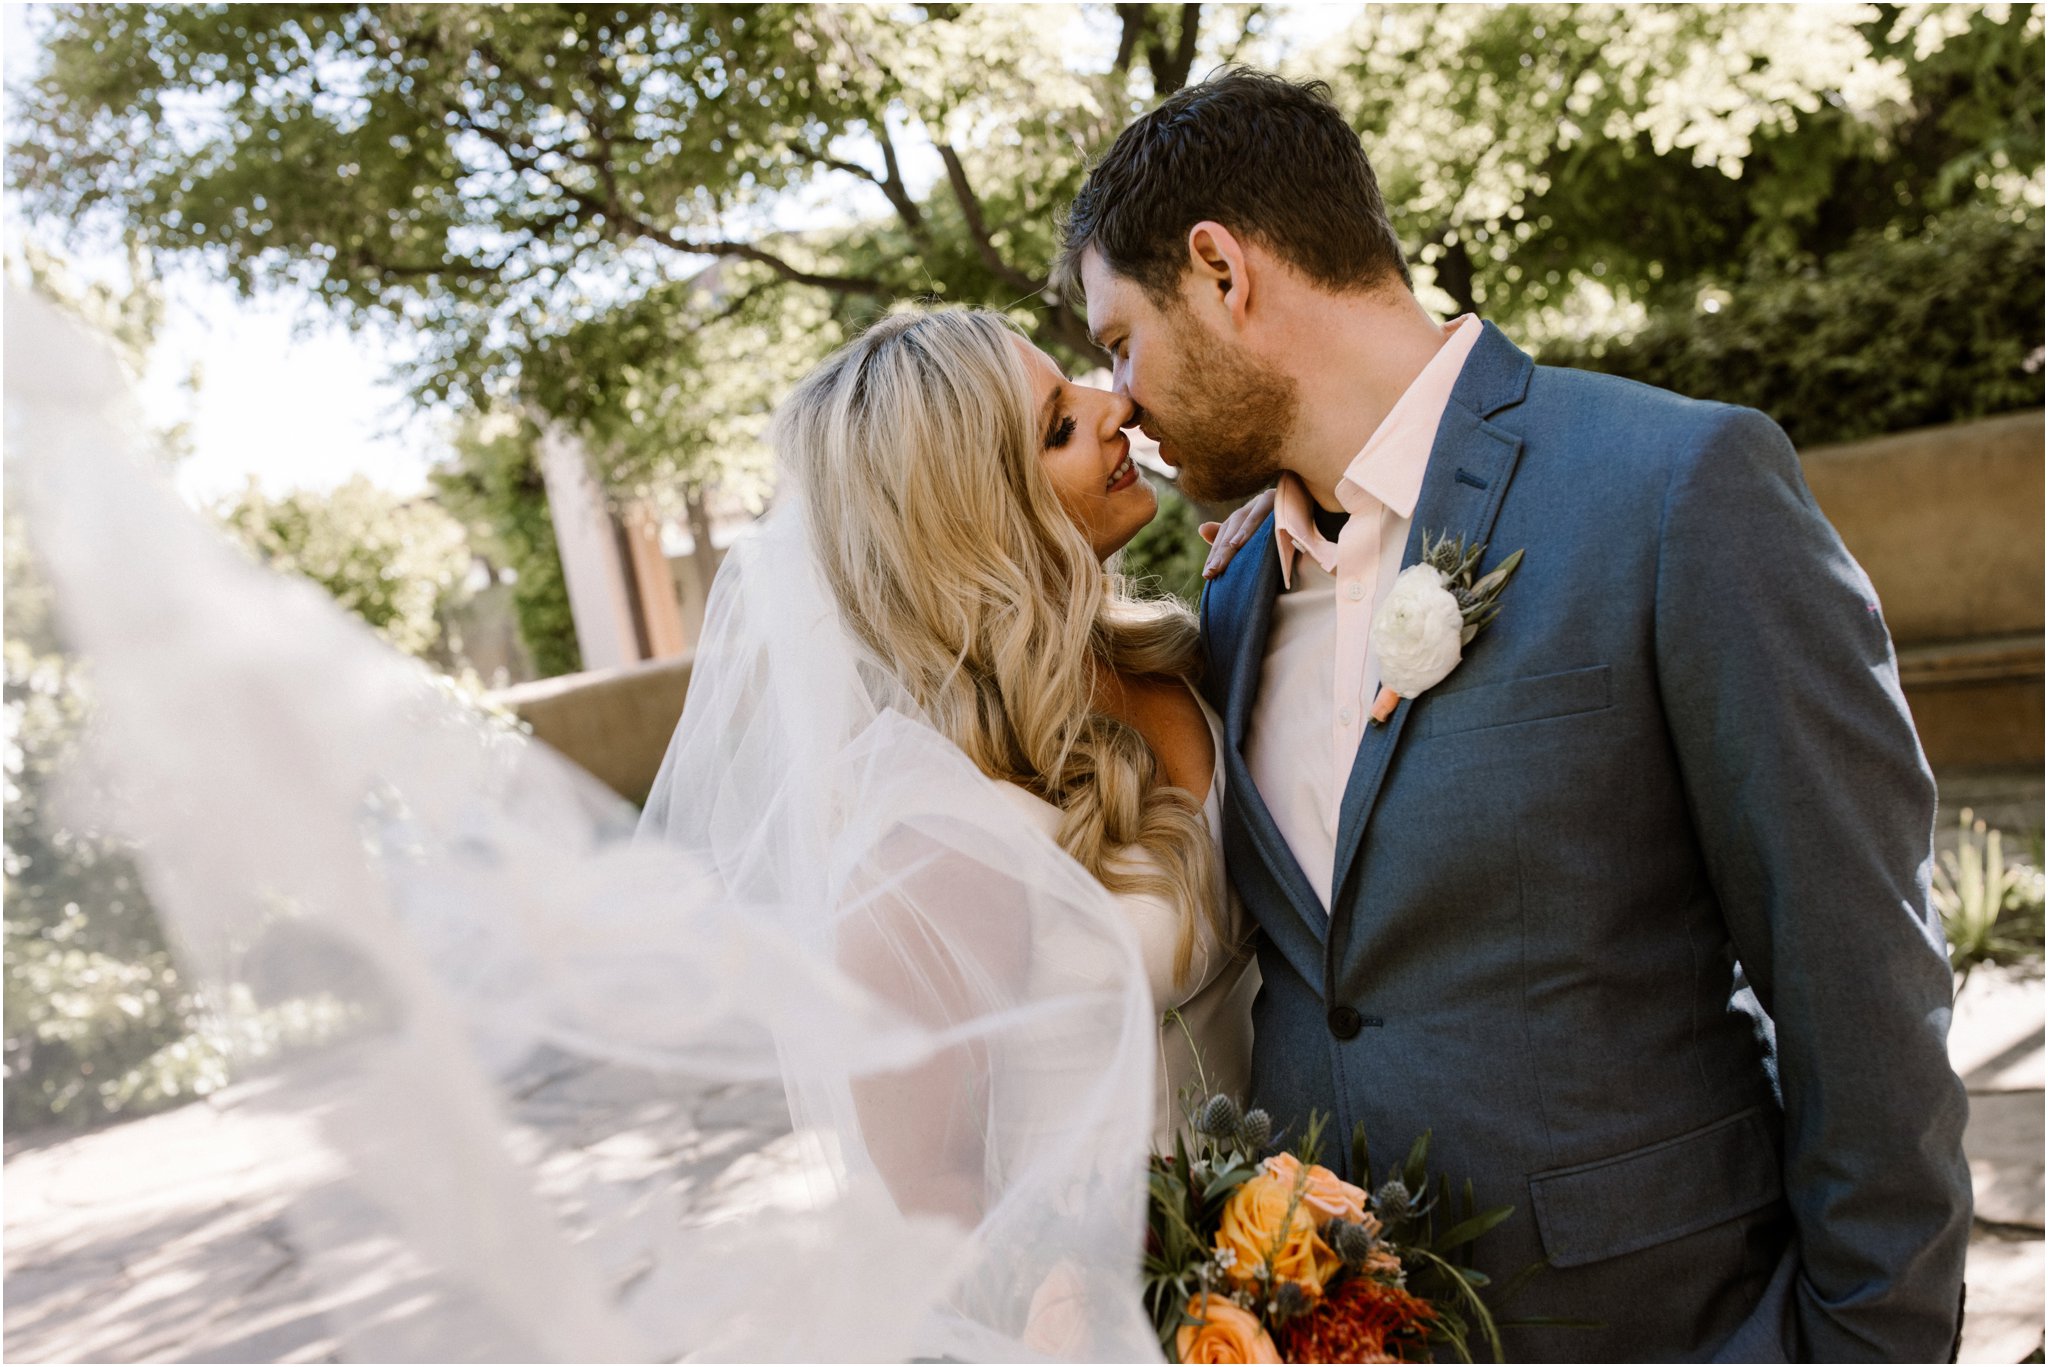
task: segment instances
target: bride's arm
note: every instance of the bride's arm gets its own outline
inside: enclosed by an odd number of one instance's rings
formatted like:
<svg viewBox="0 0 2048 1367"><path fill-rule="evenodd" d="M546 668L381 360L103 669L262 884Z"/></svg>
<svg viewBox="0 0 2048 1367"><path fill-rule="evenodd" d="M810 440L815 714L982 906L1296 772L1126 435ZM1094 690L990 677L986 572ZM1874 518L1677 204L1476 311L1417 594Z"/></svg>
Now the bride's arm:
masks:
<svg viewBox="0 0 2048 1367"><path fill-rule="evenodd" d="M901 828L882 841L870 865L852 884L857 892L839 928L838 960L848 975L923 1029L958 1038L913 1067L854 1079L851 1090L868 1156L904 1212L948 1215L971 1229L985 1213L990 1067L988 1032L998 1014L1019 998L1029 937L1022 895L1002 874L944 842Z"/></svg>

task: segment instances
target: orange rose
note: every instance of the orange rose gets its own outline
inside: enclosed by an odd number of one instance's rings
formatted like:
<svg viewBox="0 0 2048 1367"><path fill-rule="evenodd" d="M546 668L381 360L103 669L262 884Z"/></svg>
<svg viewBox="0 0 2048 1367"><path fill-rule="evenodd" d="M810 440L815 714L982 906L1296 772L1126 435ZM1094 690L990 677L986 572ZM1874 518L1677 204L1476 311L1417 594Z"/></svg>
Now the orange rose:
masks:
<svg viewBox="0 0 2048 1367"><path fill-rule="evenodd" d="M1229 1300L1204 1293L1189 1302L1188 1314L1202 1323L1181 1326L1176 1339L1176 1355L1181 1363L1202 1364L1276 1364L1282 1361L1269 1335L1256 1318Z"/></svg>
<svg viewBox="0 0 2048 1367"><path fill-rule="evenodd" d="M1324 1285L1342 1263L1320 1236L1314 1212L1298 1193L1295 1179L1280 1172L1264 1169L1237 1188L1227 1202L1218 1228L1215 1250L1229 1280L1241 1289L1256 1286L1261 1268L1269 1264L1274 1279L1298 1282L1311 1297L1320 1295Z"/></svg>
<svg viewBox="0 0 2048 1367"><path fill-rule="evenodd" d="M1365 1222L1373 1218L1366 1213L1367 1193L1361 1188L1344 1181L1331 1171L1319 1165L1307 1167L1302 1200L1313 1212L1319 1227L1335 1217L1354 1222ZM1264 1159L1262 1169L1282 1176L1290 1182L1302 1181L1302 1164L1293 1154L1284 1152Z"/></svg>

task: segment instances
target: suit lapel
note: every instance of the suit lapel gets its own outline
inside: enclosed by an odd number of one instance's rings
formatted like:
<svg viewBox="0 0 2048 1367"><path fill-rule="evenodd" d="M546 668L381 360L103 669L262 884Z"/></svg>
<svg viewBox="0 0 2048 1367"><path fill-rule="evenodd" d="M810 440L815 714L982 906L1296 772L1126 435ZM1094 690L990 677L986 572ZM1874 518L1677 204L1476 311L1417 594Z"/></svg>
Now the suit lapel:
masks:
<svg viewBox="0 0 2048 1367"><path fill-rule="evenodd" d="M1489 322L1467 359L1438 428L1402 560L1403 570L1419 562L1423 534L1463 536L1468 543L1487 541L1521 452L1520 436L1488 419L1522 399L1534 364ZM1332 915L1347 904L1343 891L1415 701L1405 698L1385 725L1369 727L1360 744L1340 808L1332 886ZM1495 554L1491 547L1482 567L1490 567L1513 548ZM1470 649L1483 649L1483 634Z"/></svg>
<svg viewBox="0 0 2048 1367"><path fill-rule="evenodd" d="M1322 983L1327 915L1276 824L1243 759L1243 747L1263 673L1265 649L1280 585L1280 566L1274 546L1274 521L1270 516L1237 554L1252 572L1224 576L1210 585L1212 622L1231 623L1231 635L1219 642L1227 676L1222 708L1225 724L1226 808L1242 828L1284 896L1288 908L1273 916L1260 918L1268 937L1306 982Z"/></svg>

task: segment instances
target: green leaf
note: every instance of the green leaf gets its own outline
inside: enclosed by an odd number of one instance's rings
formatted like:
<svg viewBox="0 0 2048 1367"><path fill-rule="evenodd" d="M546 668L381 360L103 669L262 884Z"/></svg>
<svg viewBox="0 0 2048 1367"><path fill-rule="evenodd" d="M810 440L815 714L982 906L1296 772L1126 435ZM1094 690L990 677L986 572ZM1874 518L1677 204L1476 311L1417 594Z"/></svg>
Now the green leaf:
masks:
<svg viewBox="0 0 2048 1367"><path fill-rule="evenodd" d="M1402 1181L1419 1200L1427 1195L1427 1156L1433 1133L1426 1129L1413 1143L1403 1168Z"/></svg>
<svg viewBox="0 0 2048 1367"><path fill-rule="evenodd" d="M1518 549L1493 570L1473 584L1471 591L1475 597L1488 598L1498 594L1522 563L1525 553L1524 549Z"/></svg>
<svg viewBox="0 0 2048 1367"><path fill-rule="evenodd" d="M1467 1219L1461 1219L1436 1240L1436 1247L1445 1250L1465 1246L1489 1230L1494 1229L1517 1210L1510 1205L1498 1205L1489 1211L1484 1211Z"/></svg>

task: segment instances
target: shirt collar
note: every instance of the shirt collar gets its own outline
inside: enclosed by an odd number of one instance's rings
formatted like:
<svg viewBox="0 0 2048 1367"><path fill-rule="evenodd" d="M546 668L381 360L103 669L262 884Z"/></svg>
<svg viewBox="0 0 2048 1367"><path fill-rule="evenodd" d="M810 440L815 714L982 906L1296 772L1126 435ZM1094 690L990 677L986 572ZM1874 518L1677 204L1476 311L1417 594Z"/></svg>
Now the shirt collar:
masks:
<svg viewBox="0 0 2048 1367"><path fill-rule="evenodd" d="M1435 434L1458 377L1483 328L1474 314L1465 314L1445 325L1446 341L1406 389L1351 462L1335 487L1338 500L1353 517L1385 508L1404 520L1412 517L1425 478ZM1296 556L1304 550L1328 573L1336 573L1337 548L1321 536L1312 522L1313 503L1304 483L1291 472L1283 472L1276 489L1275 540L1284 585L1290 589Z"/></svg>

